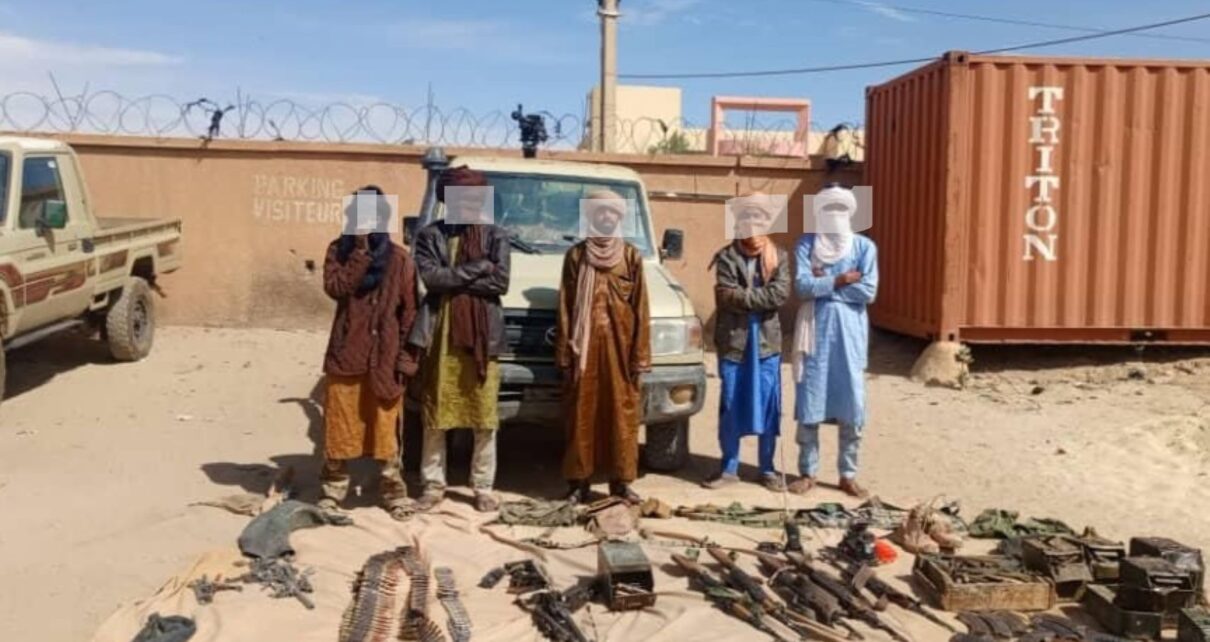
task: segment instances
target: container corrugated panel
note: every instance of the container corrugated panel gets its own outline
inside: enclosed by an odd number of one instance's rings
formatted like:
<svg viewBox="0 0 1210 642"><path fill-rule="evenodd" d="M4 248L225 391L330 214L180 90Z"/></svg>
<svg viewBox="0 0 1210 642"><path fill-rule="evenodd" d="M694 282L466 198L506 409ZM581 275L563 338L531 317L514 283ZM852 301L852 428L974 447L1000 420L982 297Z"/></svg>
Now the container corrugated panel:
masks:
<svg viewBox="0 0 1210 642"><path fill-rule="evenodd" d="M875 224L871 234L880 248L882 283L872 315L876 325L916 336L969 341L1210 343L1210 62L975 56L953 51L934 63L867 91L867 182L874 187Z"/></svg>

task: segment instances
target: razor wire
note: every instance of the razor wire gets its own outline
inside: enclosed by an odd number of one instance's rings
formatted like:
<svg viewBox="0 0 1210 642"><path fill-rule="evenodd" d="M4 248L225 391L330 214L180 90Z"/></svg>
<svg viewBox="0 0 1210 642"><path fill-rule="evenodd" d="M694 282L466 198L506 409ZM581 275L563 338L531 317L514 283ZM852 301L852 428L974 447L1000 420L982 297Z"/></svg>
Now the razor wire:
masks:
<svg viewBox="0 0 1210 642"><path fill-rule="evenodd" d="M0 131L60 134L64 133L255 140L445 146L469 148L517 148L520 144L520 132L509 110L474 111L464 107L445 109L429 103L413 107L386 102L310 104L287 98L258 100L241 93L233 102L205 99L186 101L164 94L129 96L109 89L68 96L50 96L28 91L0 94ZM678 119L642 118L616 119L613 139L616 150L623 153L657 154L700 153L709 151L709 126ZM791 118L758 121L749 115L741 125L723 124L718 135L725 145L724 153L781 156L795 141L797 122ZM598 124L587 115L541 111L548 136L545 149L589 149ZM223 113L215 120L215 110Z"/></svg>

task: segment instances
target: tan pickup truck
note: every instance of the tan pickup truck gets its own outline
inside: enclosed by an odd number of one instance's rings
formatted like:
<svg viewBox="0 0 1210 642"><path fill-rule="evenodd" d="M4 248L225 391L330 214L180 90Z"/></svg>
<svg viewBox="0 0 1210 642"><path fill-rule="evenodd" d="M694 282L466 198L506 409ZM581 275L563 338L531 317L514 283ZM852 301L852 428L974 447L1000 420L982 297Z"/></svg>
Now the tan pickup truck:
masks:
<svg viewBox="0 0 1210 642"><path fill-rule="evenodd" d="M147 355L152 346L155 318L152 294L157 276L180 268L180 220L138 219L97 219L91 213L88 194L75 153L64 143L47 139L0 136L0 400L5 386L5 353L61 331L82 327L98 330L116 360L135 361Z"/></svg>

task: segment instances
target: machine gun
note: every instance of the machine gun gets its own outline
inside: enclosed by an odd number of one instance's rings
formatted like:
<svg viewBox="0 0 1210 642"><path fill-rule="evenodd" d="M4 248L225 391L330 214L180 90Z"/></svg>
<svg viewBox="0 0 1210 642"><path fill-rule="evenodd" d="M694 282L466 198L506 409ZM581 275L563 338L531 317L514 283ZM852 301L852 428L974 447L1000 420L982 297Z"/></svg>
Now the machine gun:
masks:
<svg viewBox="0 0 1210 642"><path fill-rule="evenodd" d="M294 597L309 610L315 609L315 605L308 595L314 590L309 578L314 569L299 571L291 562L289 558L281 558L263 559L257 558L250 561L249 572L238 578L241 582L261 584L275 598Z"/></svg>
<svg viewBox="0 0 1210 642"><path fill-rule="evenodd" d="M798 638L797 634L791 635L781 631L771 625L770 618L766 620L764 608L745 593L733 590L724 582L715 577L697 562L674 552L671 559L691 578L691 586L696 586L717 608L730 615L746 622L758 630L764 632L780 642L796 642Z"/></svg>
<svg viewBox="0 0 1210 642"><path fill-rule="evenodd" d="M518 123L524 158L532 158L536 157L538 146L548 140L548 135L546 130L544 118L538 114L524 114L522 105L518 104L517 108L510 116Z"/></svg>
<svg viewBox="0 0 1210 642"><path fill-rule="evenodd" d="M205 575L187 585L192 589L199 604L209 604L213 602L216 593L222 591L242 591L242 585L233 580L224 580L217 576L213 580Z"/></svg>
<svg viewBox="0 0 1210 642"><path fill-rule="evenodd" d="M856 591L866 589L878 599L887 601L916 614L954 633L958 633L957 629L926 608L923 602L914 596L898 589L877 576L876 571L868 565L851 563L845 564L834 556L827 560L840 570L844 579Z"/></svg>
<svg viewBox="0 0 1210 642"><path fill-rule="evenodd" d="M788 610L784 605L777 602L766 592L759 581L740 568L726 552L717 547L708 547L707 552L726 569L726 580L731 587L747 594L768 613L782 623L799 633L818 637L825 640L839 642L846 639L823 624Z"/></svg>
<svg viewBox="0 0 1210 642"><path fill-rule="evenodd" d="M558 591L548 589L535 592L517 602L530 613L535 625L545 637L556 642L589 642L572 616L566 597Z"/></svg>
<svg viewBox="0 0 1210 642"><path fill-rule="evenodd" d="M811 581L806 575L795 570L789 562L772 555L757 553L762 570L766 573L773 588L791 608L796 608L801 612L813 616L815 620L826 626L838 626L846 630L850 639L861 640L865 638L846 621L847 613L842 609L838 599L822 587Z"/></svg>
<svg viewBox="0 0 1210 642"><path fill-rule="evenodd" d="M785 556L812 581L822 587L838 599L843 609L854 619L861 620L871 627L887 632L896 642L911 642L909 639L879 616L872 604L857 592L851 589L841 580L814 566L802 555L789 553Z"/></svg>

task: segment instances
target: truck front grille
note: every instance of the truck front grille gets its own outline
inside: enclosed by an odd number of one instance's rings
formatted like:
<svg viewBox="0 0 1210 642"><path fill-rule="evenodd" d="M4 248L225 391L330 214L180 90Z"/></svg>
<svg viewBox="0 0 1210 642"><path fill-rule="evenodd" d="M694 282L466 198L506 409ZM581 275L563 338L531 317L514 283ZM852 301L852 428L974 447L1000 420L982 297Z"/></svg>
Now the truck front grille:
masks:
<svg viewBox="0 0 1210 642"><path fill-rule="evenodd" d="M506 309L504 313L506 344L506 353L515 357L538 357L549 359L554 357L554 342L556 319L556 312L552 310L534 310Z"/></svg>

